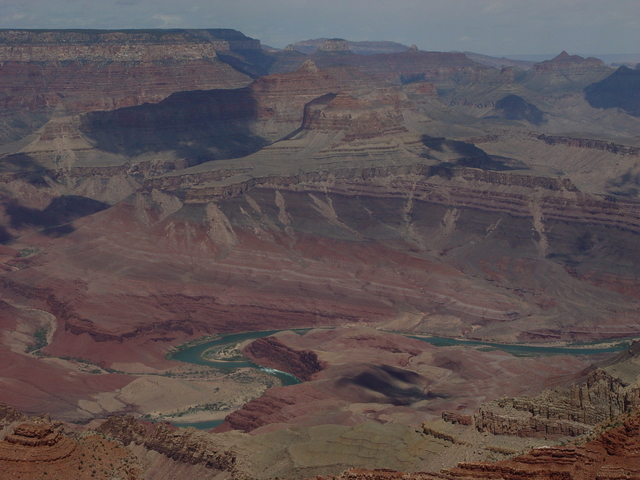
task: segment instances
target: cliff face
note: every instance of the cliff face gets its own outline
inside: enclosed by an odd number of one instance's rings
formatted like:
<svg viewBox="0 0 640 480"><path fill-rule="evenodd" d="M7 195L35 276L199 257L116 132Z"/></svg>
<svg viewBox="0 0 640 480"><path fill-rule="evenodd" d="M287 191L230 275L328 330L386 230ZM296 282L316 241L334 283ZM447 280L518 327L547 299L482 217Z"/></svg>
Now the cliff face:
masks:
<svg viewBox="0 0 640 480"><path fill-rule="evenodd" d="M636 385L627 385L602 370L597 370L589 374L585 384L547 391L537 397L505 398L483 405L475 415L475 424L479 430L501 435L542 436L549 438L556 436L578 436L590 432L595 425L603 421L632 411L640 407L640 388Z"/></svg>
<svg viewBox="0 0 640 480"><path fill-rule="evenodd" d="M553 59L536 64L525 74L520 83L529 89L542 93L579 91L591 84L602 80L610 75L613 71L600 60L592 57L584 58L577 55L569 55L564 51Z"/></svg>
<svg viewBox="0 0 640 480"><path fill-rule="evenodd" d="M177 29L167 30L154 29L148 30L0 30L0 57L1 61L26 62L71 61L140 61L191 60L216 57L216 51L245 50L260 50L260 41L252 39L235 30L227 29Z"/></svg>
<svg viewBox="0 0 640 480"><path fill-rule="evenodd" d="M250 82L249 78L217 58L217 52L238 49L259 49L259 42L234 31L217 30L127 31L17 31L0 31L0 107L7 109L28 108L32 110L62 107L71 112L106 110L161 100L176 91L218 88L229 88L245 86Z"/></svg>
<svg viewBox="0 0 640 480"><path fill-rule="evenodd" d="M525 477L535 479L567 478L578 479L606 479L633 478L640 474L640 457L637 452L640 435L640 417L636 415L626 419L622 425L609 430L596 439L583 445L564 447L547 447L531 450L528 454L516 457L511 460L491 464L487 463L462 463L456 468L445 472L447 478L471 479L479 478L494 479L515 479Z"/></svg>
<svg viewBox="0 0 640 480"><path fill-rule="evenodd" d="M99 432L110 435L127 445L134 443L163 454L177 462L195 465L202 464L209 468L234 474L236 459L234 453L230 451L222 451L215 441L215 437L203 432L192 429L178 429L168 424L159 424L151 425L141 423L130 416L118 417L114 416L110 418L98 428Z"/></svg>
<svg viewBox="0 0 640 480"><path fill-rule="evenodd" d="M19 478L27 480L36 480L42 478L72 478L80 480L98 479L102 480L119 479L136 480L143 477L138 462L120 445L90 433L80 439L72 438L60 432L66 427L59 422L55 426L42 418L31 422L15 425L10 433L0 443L0 471L8 478Z"/></svg>
<svg viewBox="0 0 640 480"><path fill-rule="evenodd" d="M225 58L240 68L239 46L215 44L216 39L175 32L153 39L148 32L124 32L122 37L82 33L64 46L61 37L6 40L7 65L33 73L34 63L20 60L50 54L67 60L43 62L52 74L31 84L16 78L14 88L33 88L34 96L7 97L9 102L35 101L88 112L51 120L31 118L28 137L17 137L0 163L1 241L13 241L14 254L1 257L0 294L7 305L21 305L17 316L1 315L12 335L2 338L1 365L30 384L33 398L20 398L21 384L10 384L2 397L41 409L43 397L56 413L85 418L104 413L96 400L88 410L78 410L77 399L126 386L132 376L68 374L65 366L32 358L19 349L36 324L29 309L38 310L52 328L44 354L84 358L105 368L158 369L169 346L206 333L366 323L399 331L499 342L588 340L637 335L640 330L637 313L640 207L634 196L611 196L585 182L584 177L608 180L612 164L633 182L638 147L531 131L531 123L471 118L441 102L438 93L453 88L464 102L494 104L482 96L496 85L520 92L517 73L475 65L462 55L410 51L394 56L361 57L343 52L324 52L291 73L265 76L242 88L199 90L198 75ZM331 400L325 392L300 389L294 402L291 393L268 395L235 416L235 425L247 430L290 422L317 424L330 417L336 426L367 419L370 423L430 414L410 407L424 400L426 408L456 408L451 390L473 403L497 396L493 382L514 395L526 394L505 363L484 377L472 360L425 354L420 364L414 350L389 345L397 357L389 364L353 361L354 350L341 362L348 366L328 382L336 392L346 385L344 403L324 410L313 408ZM279 353L277 363L315 379L323 359L265 341L261 353ZM406 371L426 364L455 378L461 369L475 372L473 387L460 394L464 381L441 382L426 399L421 396L432 378L428 369L416 382ZM516 418L514 431L578 433L583 420L549 417L560 424L553 426L544 418L522 426ZM136 104L164 90L168 73L191 76L175 88L195 88L146 105ZM125 101L120 94L146 76L137 68L150 72L159 85ZM539 385L559 369L571 379L584 365L569 360L536 376ZM43 82L68 67L76 68L74 80L50 88ZM82 76L94 69L100 76L113 66L114 82ZM510 109L536 113L522 96ZM371 411L349 411L344 405L372 403ZM485 151L464 138L488 139ZM580 395L601 396L594 385ZM110 111L93 111L121 104L131 106ZM55 392L77 386L68 398Z"/></svg>

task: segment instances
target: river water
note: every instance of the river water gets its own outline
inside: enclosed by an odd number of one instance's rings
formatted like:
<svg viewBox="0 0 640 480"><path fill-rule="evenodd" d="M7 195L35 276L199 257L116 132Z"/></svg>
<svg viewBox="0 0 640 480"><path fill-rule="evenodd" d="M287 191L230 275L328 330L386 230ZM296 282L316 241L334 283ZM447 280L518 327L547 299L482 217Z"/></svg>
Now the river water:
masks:
<svg viewBox="0 0 640 480"><path fill-rule="evenodd" d="M260 366L248 360L209 360L202 357L203 353L212 348L241 343L245 341L270 336L283 330L264 331L229 334L208 342L189 347L174 354L172 359L184 362L224 369L248 368L255 368L261 370L278 378L284 386L300 383L299 379L288 373L273 369ZM589 346L568 347L517 345L499 344L446 338L442 337L424 337L412 335L403 335L409 338L424 341L437 347L460 346L478 347L501 350L516 356L565 355L596 355L621 351L628 347L623 344L605 347ZM172 422L175 426L184 427L193 426L197 428L206 430L214 428L223 422L222 420L188 424ZM291 330L299 334L307 333L310 329Z"/></svg>

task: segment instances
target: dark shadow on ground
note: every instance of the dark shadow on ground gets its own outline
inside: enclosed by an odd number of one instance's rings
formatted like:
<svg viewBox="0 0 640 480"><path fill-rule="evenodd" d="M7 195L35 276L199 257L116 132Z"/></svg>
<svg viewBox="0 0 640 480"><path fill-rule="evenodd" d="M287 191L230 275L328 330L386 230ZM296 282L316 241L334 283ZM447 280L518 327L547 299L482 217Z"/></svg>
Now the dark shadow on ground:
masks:
<svg viewBox="0 0 640 480"><path fill-rule="evenodd" d="M16 201L6 202L5 211L10 218L10 227L17 229L28 227L42 228L45 235L56 237L66 235L74 231L73 226L69 223L82 217L96 213L110 207L106 203L80 196L62 196L52 200L48 207L42 210L21 206ZM2 237L2 230L0 226L0 240ZM4 233L8 234L5 228Z"/></svg>
<svg viewBox="0 0 640 480"><path fill-rule="evenodd" d="M268 142L251 132L251 126L257 115L257 104L249 88L240 89L178 92L156 104L148 104L109 111L91 112L83 115L80 130L97 143L97 149L132 157L145 153L155 153L174 150L180 158L198 159L197 164L205 161L246 156L264 147Z"/></svg>

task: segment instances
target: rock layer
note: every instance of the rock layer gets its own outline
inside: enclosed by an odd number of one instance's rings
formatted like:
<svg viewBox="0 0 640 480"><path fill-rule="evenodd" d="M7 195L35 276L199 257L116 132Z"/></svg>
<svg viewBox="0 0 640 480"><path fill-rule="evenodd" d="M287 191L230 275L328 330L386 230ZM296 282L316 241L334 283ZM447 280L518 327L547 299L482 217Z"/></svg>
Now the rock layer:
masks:
<svg viewBox="0 0 640 480"><path fill-rule="evenodd" d="M109 109L158 101L177 91L243 86L250 82L247 77L218 59L216 52L237 49L259 49L259 41L246 37L238 31L219 30L125 31L65 31L61 30L41 31L11 30L2 32L0 36L0 79L0 104L4 109L21 108L39 109L62 106L73 112Z"/></svg>
<svg viewBox="0 0 640 480"><path fill-rule="evenodd" d="M323 370L324 366L318 359L317 355L311 351L298 351L286 346L275 338L270 337L266 337L252 342L244 348L243 353L261 365L287 372L304 381L310 380L313 375Z"/></svg>
<svg viewBox="0 0 640 480"><path fill-rule="evenodd" d="M560 436L578 436L590 432L596 424L634 410L640 407L640 387L636 385L627 385L602 370L596 370L588 375L586 383L548 391L537 397L503 398L483 405L475 415L475 424L479 430L499 434L526 436L542 436L546 438L552 438Z"/></svg>
<svg viewBox="0 0 640 480"><path fill-rule="evenodd" d="M506 461L493 464L483 463L464 463L446 473L452 478L469 479L481 478L494 479L513 479L525 477L535 479L563 478L582 479L606 479L633 478L640 475L640 465L638 453L638 442L640 430L640 418L636 415L626 419L622 425L606 432L599 438L583 445L564 447L549 447L532 450L528 454Z"/></svg>

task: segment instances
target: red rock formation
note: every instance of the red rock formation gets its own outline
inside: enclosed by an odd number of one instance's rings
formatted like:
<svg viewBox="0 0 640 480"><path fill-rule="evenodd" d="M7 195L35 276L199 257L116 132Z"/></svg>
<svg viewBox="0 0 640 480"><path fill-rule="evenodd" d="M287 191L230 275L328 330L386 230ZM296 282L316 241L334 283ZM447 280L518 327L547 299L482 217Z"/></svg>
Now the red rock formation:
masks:
<svg viewBox="0 0 640 480"><path fill-rule="evenodd" d="M141 472L131 456L122 446L92 434L85 435L79 440L68 437L56 430L52 424L40 420L35 423L20 424L14 427L13 433L7 435L4 441L0 441L0 470L4 478L20 478L25 480L56 479L66 479L71 478L81 480L97 479L104 480L119 478L130 480L138 480Z"/></svg>
<svg viewBox="0 0 640 480"><path fill-rule="evenodd" d="M492 479L499 480L518 480L522 479L543 480L559 479L586 480L596 479L611 480L640 477L640 416L636 415L629 418L620 426L607 431L595 440L579 446L557 447L543 447L532 450L528 453L509 460L492 463L461 463L455 468L438 472L424 472L406 473L389 470L377 470L351 469L338 476L329 476L317 477L317 480L450 480L458 479L463 480Z"/></svg>
<svg viewBox="0 0 640 480"><path fill-rule="evenodd" d="M527 454L510 460L493 464L483 463L464 463L446 473L448 478L473 479L479 478L512 480L526 478L543 480L560 478L575 479L596 479L610 480L624 478L637 478L640 473L640 416L636 415L626 419L622 425L606 432L599 438L583 445L564 447L546 447L533 450Z"/></svg>
<svg viewBox="0 0 640 480"><path fill-rule="evenodd" d="M21 412L14 408L4 403L0 403L0 421L4 424L12 423L16 421L21 421L26 420L27 417Z"/></svg>
<svg viewBox="0 0 640 480"><path fill-rule="evenodd" d="M54 430L52 425L44 424L35 424L21 424L14 427L13 434L8 435L5 437L5 441L11 444L31 447L48 446L52 446L58 443L61 439L60 433Z"/></svg>
<svg viewBox="0 0 640 480"><path fill-rule="evenodd" d="M233 451L222 451L220 446L216 444L215 437L192 429L178 429L167 423L151 424L138 421L129 415L123 417L117 416L111 417L99 427L98 431L118 439L128 446L132 442L163 454L180 463L186 463L194 465L202 464L209 468L226 472L234 473L236 460Z"/></svg>
<svg viewBox="0 0 640 480"><path fill-rule="evenodd" d="M252 342L243 349L243 353L260 365L277 369L291 374L303 381L308 381L315 374L323 370L324 366L318 359L317 355L313 352L308 350L304 351L295 350L281 343L277 338L271 337L265 337Z"/></svg>
<svg viewBox="0 0 640 480"><path fill-rule="evenodd" d="M0 442L0 462L23 462L28 464L38 462L53 462L67 458L73 453L77 445L73 440L62 436L59 432L55 431L51 425L27 424L22 424L15 427L14 433L9 435L5 438L4 442Z"/></svg>
<svg viewBox="0 0 640 480"><path fill-rule="evenodd" d="M475 415L475 424L478 429L500 435L539 436L550 438L561 436L578 436L590 432L595 425L603 421L632 411L640 407L640 387L627 385L602 370L596 370L589 374L586 383L544 392L538 397L503 398L483 405Z"/></svg>
<svg viewBox="0 0 640 480"><path fill-rule="evenodd" d="M455 412L443 411L442 414L442 419L447 422L455 424L465 425L468 426L473 425L473 417L470 415L466 415Z"/></svg>
<svg viewBox="0 0 640 480"><path fill-rule="evenodd" d="M226 417L225 422L214 431L220 432L235 429L256 434L286 428L291 425L310 426L323 424L352 425L373 421L378 423L399 422L408 425L414 425L439 416L444 409L459 408L458 412L441 414L448 419L464 425L472 424L471 412L485 399L495 398L507 391L540 391L543 387L540 380L558 375L562 379L562 371L555 370L557 361L546 359L515 359L504 353L492 352L471 352L458 349L437 349L427 343L362 327L353 327L314 331L301 336L291 333L281 333L275 338L293 350L312 350L319 358L326 359L326 368L305 383L284 388L271 388L261 397L250 402ZM563 372L578 372L588 364L571 366L563 362ZM356 408L348 407L355 404L369 407Z"/></svg>
<svg viewBox="0 0 640 480"><path fill-rule="evenodd" d="M217 59L216 51L243 48L259 49L259 42L239 34L233 35L226 31L205 30L201 31L88 31L84 32L64 31L15 31L3 31L0 37L0 106L7 109L16 108L41 109L60 105L71 111L104 110L159 101L176 91L246 86L249 82L248 77Z"/></svg>
<svg viewBox="0 0 640 480"><path fill-rule="evenodd" d="M384 54L366 55L346 54L342 52L333 53L321 52L315 54L310 58L322 68L331 65L347 65L355 67L363 72L392 83L397 83L423 80L440 85L446 85L455 77L458 82L470 82L483 76L499 74L497 70L474 62L461 53L426 52L417 50L410 50L405 52Z"/></svg>

